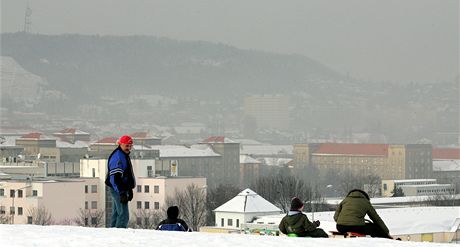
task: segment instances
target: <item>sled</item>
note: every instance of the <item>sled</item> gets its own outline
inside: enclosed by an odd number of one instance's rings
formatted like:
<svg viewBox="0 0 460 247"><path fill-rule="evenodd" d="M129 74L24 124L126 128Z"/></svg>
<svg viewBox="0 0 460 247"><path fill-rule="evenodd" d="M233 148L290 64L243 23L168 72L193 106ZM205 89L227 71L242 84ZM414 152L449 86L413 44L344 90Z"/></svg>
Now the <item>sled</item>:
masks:
<svg viewBox="0 0 460 247"><path fill-rule="evenodd" d="M337 231L330 231L331 235L332 233L332 238L340 237L347 238L365 237L367 236L364 234L353 232L348 232L344 234Z"/></svg>

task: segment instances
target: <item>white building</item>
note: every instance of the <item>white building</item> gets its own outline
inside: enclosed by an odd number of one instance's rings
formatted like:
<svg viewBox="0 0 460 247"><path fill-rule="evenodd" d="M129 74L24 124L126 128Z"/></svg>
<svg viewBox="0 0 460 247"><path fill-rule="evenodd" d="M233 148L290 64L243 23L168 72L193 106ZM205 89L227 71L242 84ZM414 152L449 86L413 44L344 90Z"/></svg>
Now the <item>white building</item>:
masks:
<svg viewBox="0 0 460 247"><path fill-rule="evenodd" d="M216 226L225 228L236 229L240 229L242 223L252 222L255 218L255 217L269 215L278 215L283 211L253 191L249 189L245 189L236 196L227 202L215 209Z"/></svg>

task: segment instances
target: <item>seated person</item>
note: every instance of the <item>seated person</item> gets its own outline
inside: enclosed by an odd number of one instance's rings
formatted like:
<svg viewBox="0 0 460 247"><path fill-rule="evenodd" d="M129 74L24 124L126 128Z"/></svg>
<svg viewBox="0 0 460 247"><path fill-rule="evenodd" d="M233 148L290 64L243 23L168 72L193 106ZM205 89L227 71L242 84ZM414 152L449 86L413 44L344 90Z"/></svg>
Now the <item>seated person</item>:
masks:
<svg viewBox="0 0 460 247"><path fill-rule="evenodd" d="M392 238L389 234L389 230L383 221L379 216L370 202L370 199L367 193L359 189L355 189L350 191L343 201L338 206L334 215L334 219L337 224L336 226L338 231L343 234L350 232L354 232L366 235L370 235L371 237ZM373 222L374 223L366 223L365 219L366 213Z"/></svg>
<svg viewBox="0 0 460 247"><path fill-rule="evenodd" d="M190 230L187 225L182 219L178 219L179 212L179 208L176 206L172 206L167 209L167 219L163 220L159 224L156 228L156 230L173 231L190 231Z"/></svg>
<svg viewBox="0 0 460 247"><path fill-rule="evenodd" d="M298 197L294 197L291 202L290 210L286 216L284 216L279 225L279 228L281 232L287 235L290 234L295 234L300 237L317 237L328 238L328 234L318 227L321 223L318 221L310 222L307 216L302 213L304 206L302 202Z"/></svg>

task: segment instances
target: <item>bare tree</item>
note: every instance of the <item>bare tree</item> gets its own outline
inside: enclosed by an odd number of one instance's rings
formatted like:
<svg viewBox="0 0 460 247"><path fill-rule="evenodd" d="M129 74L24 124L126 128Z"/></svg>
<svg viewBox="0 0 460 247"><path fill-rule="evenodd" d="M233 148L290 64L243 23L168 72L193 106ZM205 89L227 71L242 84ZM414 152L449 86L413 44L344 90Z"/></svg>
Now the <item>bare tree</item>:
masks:
<svg viewBox="0 0 460 247"><path fill-rule="evenodd" d="M257 193L261 196L275 205L281 209L285 212L289 211L291 201L293 197L298 197L304 201L311 201L312 197L319 196L319 192L315 195L312 190L311 187L304 183L304 181L290 175L284 176L269 176L258 179L252 186ZM310 208L307 204L305 209L307 212Z"/></svg>
<svg viewBox="0 0 460 247"><path fill-rule="evenodd" d="M9 224L11 222L11 218L12 218L10 214L6 214L6 213L4 208L5 207L0 205L0 224Z"/></svg>
<svg viewBox="0 0 460 247"><path fill-rule="evenodd" d="M368 195L372 198L381 195L381 179L379 176L372 174L373 175L363 176L358 176L363 180L364 186L364 191L368 193Z"/></svg>
<svg viewBox="0 0 460 247"><path fill-rule="evenodd" d="M32 217L32 224L39 225L50 225L53 223L52 219L52 215L44 206L40 206L40 207L36 208L38 207L30 208L28 211L28 216L31 217Z"/></svg>
<svg viewBox="0 0 460 247"><path fill-rule="evenodd" d="M163 216L162 212L159 210L142 209L138 209L137 211L133 213L131 219L129 223L129 227L131 228L150 229L155 229L161 220Z"/></svg>
<svg viewBox="0 0 460 247"><path fill-rule="evenodd" d="M104 225L104 219L105 211L101 209L97 210L93 210L85 209L80 208L79 211L78 215L74 220L75 224L80 225L78 226L95 227L103 227Z"/></svg>
<svg viewBox="0 0 460 247"><path fill-rule="evenodd" d="M210 226L215 225L215 216L213 212L212 211L218 207L222 205L237 195L241 190L241 189L233 185L229 184L219 184L219 186L209 190L207 194L207 201L206 205L207 209L207 218L206 225Z"/></svg>
<svg viewBox="0 0 460 247"><path fill-rule="evenodd" d="M182 191L176 191L176 196L173 198L169 196L166 200L166 208L162 209L165 210L170 206L176 205L179 207L181 214L181 218L187 223L189 227L196 231L202 226L206 225L206 218L207 214L206 205L206 192L204 188L199 188L197 185L193 184L188 186Z"/></svg>

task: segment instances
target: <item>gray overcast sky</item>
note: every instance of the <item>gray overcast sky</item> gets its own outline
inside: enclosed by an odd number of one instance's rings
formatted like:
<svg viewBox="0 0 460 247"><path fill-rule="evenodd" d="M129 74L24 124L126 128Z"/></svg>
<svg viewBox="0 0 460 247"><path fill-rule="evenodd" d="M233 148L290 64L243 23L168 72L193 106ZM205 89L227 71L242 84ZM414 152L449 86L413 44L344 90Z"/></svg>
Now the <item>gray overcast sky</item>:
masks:
<svg viewBox="0 0 460 247"><path fill-rule="evenodd" d="M459 72L459 0L180 0L28 0L32 11L32 32L48 34L75 33L85 34L138 35L152 35L184 40L200 40L224 43L242 48L272 51L282 53L295 53L309 56L338 71L359 78L377 80L425 82L429 81L452 80ZM1 0L1 10L2 32L15 32L23 29L25 7L27 0Z"/></svg>

